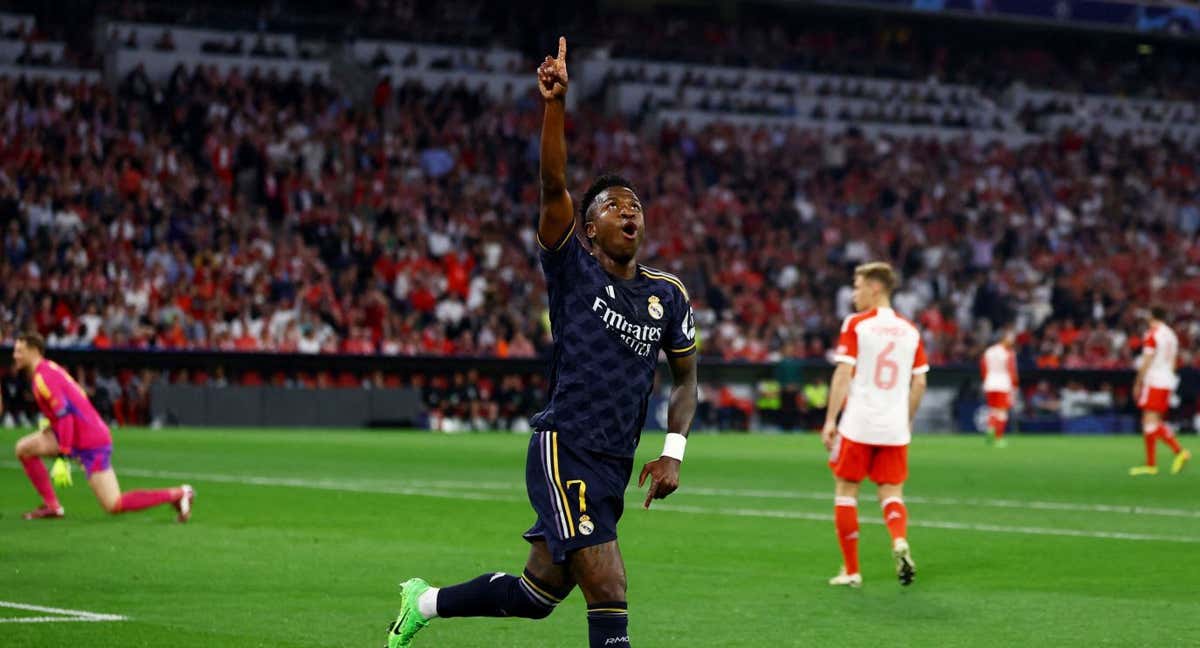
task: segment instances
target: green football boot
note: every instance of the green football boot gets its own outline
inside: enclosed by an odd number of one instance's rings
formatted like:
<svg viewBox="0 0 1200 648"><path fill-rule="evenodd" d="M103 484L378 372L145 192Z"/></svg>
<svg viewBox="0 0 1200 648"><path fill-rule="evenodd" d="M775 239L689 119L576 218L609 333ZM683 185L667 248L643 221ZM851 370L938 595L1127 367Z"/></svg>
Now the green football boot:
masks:
<svg viewBox="0 0 1200 648"><path fill-rule="evenodd" d="M389 627L387 648L406 648L412 645L412 639L419 631L427 626L430 622L420 612L418 603L421 595L431 587L427 582L419 578L413 578L401 584L401 606L399 616Z"/></svg>

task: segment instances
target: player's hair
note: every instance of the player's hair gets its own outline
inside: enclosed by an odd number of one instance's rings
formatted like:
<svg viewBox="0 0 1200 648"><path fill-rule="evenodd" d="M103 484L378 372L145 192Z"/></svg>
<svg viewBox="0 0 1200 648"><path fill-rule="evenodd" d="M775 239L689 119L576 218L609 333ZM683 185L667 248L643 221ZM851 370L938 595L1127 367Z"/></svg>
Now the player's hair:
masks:
<svg viewBox="0 0 1200 648"><path fill-rule="evenodd" d="M859 265L855 269L855 277L860 276L867 280L872 280L881 284L886 292L890 295L895 289L898 283L897 275L891 265L885 262L872 262Z"/></svg>
<svg viewBox="0 0 1200 648"><path fill-rule="evenodd" d="M31 331L20 334L15 340L22 343L29 348L36 349L39 354L44 354L46 346L45 339L39 333Z"/></svg>
<svg viewBox="0 0 1200 648"><path fill-rule="evenodd" d="M625 187L631 191L635 191L631 182L619 175L606 173L601 175L596 178L586 192L580 207L582 219L585 224L590 220L588 214L592 204L600 193L606 189L613 187Z"/></svg>
<svg viewBox="0 0 1200 648"><path fill-rule="evenodd" d="M1149 310L1150 317L1160 321L1165 321L1167 314L1166 308L1161 305L1153 305Z"/></svg>

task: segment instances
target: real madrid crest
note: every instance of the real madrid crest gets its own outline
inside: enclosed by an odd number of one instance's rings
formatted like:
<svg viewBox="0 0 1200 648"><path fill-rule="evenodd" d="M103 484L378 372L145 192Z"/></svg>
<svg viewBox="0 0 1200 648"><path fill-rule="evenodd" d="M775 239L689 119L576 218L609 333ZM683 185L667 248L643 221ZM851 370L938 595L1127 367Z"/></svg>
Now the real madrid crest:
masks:
<svg viewBox="0 0 1200 648"><path fill-rule="evenodd" d="M594 532L594 525L587 514L580 516L578 527L580 533L585 536L590 535Z"/></svg>
<svg viewBox="0 0 1200 648"><path fill-rule="evenodd" d="M654 294L648 297L648 312L651 317L656 320L661 319L664 314L664 310L660 302L660 298Z"/></svg>

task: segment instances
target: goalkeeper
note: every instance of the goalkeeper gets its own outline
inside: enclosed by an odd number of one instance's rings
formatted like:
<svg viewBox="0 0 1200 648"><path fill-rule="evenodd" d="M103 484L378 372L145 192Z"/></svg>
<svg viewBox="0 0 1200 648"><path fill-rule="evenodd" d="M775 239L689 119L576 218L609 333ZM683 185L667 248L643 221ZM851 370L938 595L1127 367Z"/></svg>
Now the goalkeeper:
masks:
<svg viewBox="0 0 1200 648"><path fill-rule="evenodd" d="M36 332L20 335L14 346L13 357L15 370L29 374L37 406L45 417L37 431L21 438L16 445L16 454L35 489L43 499L42 506L23 515L26 520L62 518L65 513L53 488L72 485L70 461L78 461L84 468L89 485L104 509L113 515L170 503L177 510L179 522L186 522L190 516L194 490L187 485L166 489L133 491L122 493L111 465L112 441L109 429L91 404L84 391L61 366L44 358L45 342ZM56 457L52 470L47 473L42 457Z"/></svg>

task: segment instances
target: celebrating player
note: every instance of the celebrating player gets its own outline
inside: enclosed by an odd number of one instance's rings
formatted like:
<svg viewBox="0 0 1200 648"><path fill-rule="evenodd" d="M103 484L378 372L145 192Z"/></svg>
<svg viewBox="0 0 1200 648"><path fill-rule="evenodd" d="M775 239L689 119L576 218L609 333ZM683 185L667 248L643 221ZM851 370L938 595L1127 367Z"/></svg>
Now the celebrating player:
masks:
<svg viewBox="0 0 1200 648"><path fill-rule="evenodd" d="M112 441L109 429L92 405L82 389L61 366L44 358L45 342L39 334L29 333L18 337L13 350L15 368L30 375L36 404L49 422L49 427L22 437L16 444L15 452L31 482L43 500L42 506L25 514L24 519L63 518L65 513L58 500L42 457L55 457L54 478L57 485L71 485L69 460L79 461L83 466L90 486L103 508L113 514L135 511L171 502L178 512L177 521L186 522L190 516L194 490L188 484L168 489L121 492L115 473L111 466Z"/></svg>
<svg viewBox="0 0 1200 648"><path fill-rule="evenodd" d="M1175 454L1171 474L1179 474L1191 456L1190 451L1182 448L1176 438L1173 430L1165 421L1171 395L1178 383L1175 369L1179 343L1176 335L1165 322L1165 309L1155 306L1148 313L1148 328L1143 341L1143 349L1134 386L1134 392L1138 398L1138 405L1142 412L1142 426L1146 457L1146 465L1130 468L1130 476L1156 475L1156 442L1160 439L1170 447Z"/></svg>
<svg viewBox="0 0 1200 648"><path fill-rule="evenodd" d="M1009 329L1003 335L999 342L988 347L982 357L980 363L981 372L988 411L988 438L998 447L1004 447L1007 442L1003 439L1012 405L1012 394L1018 387L1018 377L1013 349L1016 335Z"/></svg>
<svg viewBox="0 0 1200 648"><path fill-rule="evenodd" d="M898 283L893 269L887 263L877 262L857 266L854 276L853 303L857 312L844 320L835 357L838 364L831 381L831 394L821 439L831 453L829 462L835 477L835 525L843 557L842 570L829 581L831 585L860 587L863 581L859 570L857 497L860 483L866 476L876 483L884 518L893 541L893 552L900 584L909 586L915 577L915 567L906 537L907 511L901 495L907 475L907 447L910 442L913 419L926 388L926 374L929 368L920 334L913 324L892 311L889 298ZM838 416L844 406L845 410L839 423Z"/></svg>
<svg viewBox="0 0 1200 648"><path fill-rule="evenodd" d="M403 583L401 611L390 632L389 647L409 646L413 636L435 617L506 616L543 619L578 585L587 603L589 640L592 647L628 646L625 566L617 542L617 528L661 348L666 353L673 378L666 441L661 456L642 467L638 486L650 479L644 507L676 490L687 436L697 402L694 319L686 290L677 277L636 263L645 228L642 204L628 181L608 174L597 178L585 194L581 210L586 247L575 234L576 221L566 183L565 98L567 88L566 41L560 37L557 58L548 57L538 70L538 84L545 101L541 148L541 207L537 235L548 292L554 347L549 405L530 421L535 430L527 456L526 487L538 520L523 536L532 545L522 576L489 573L453 587L433 588L419 578Z"/></svg>

